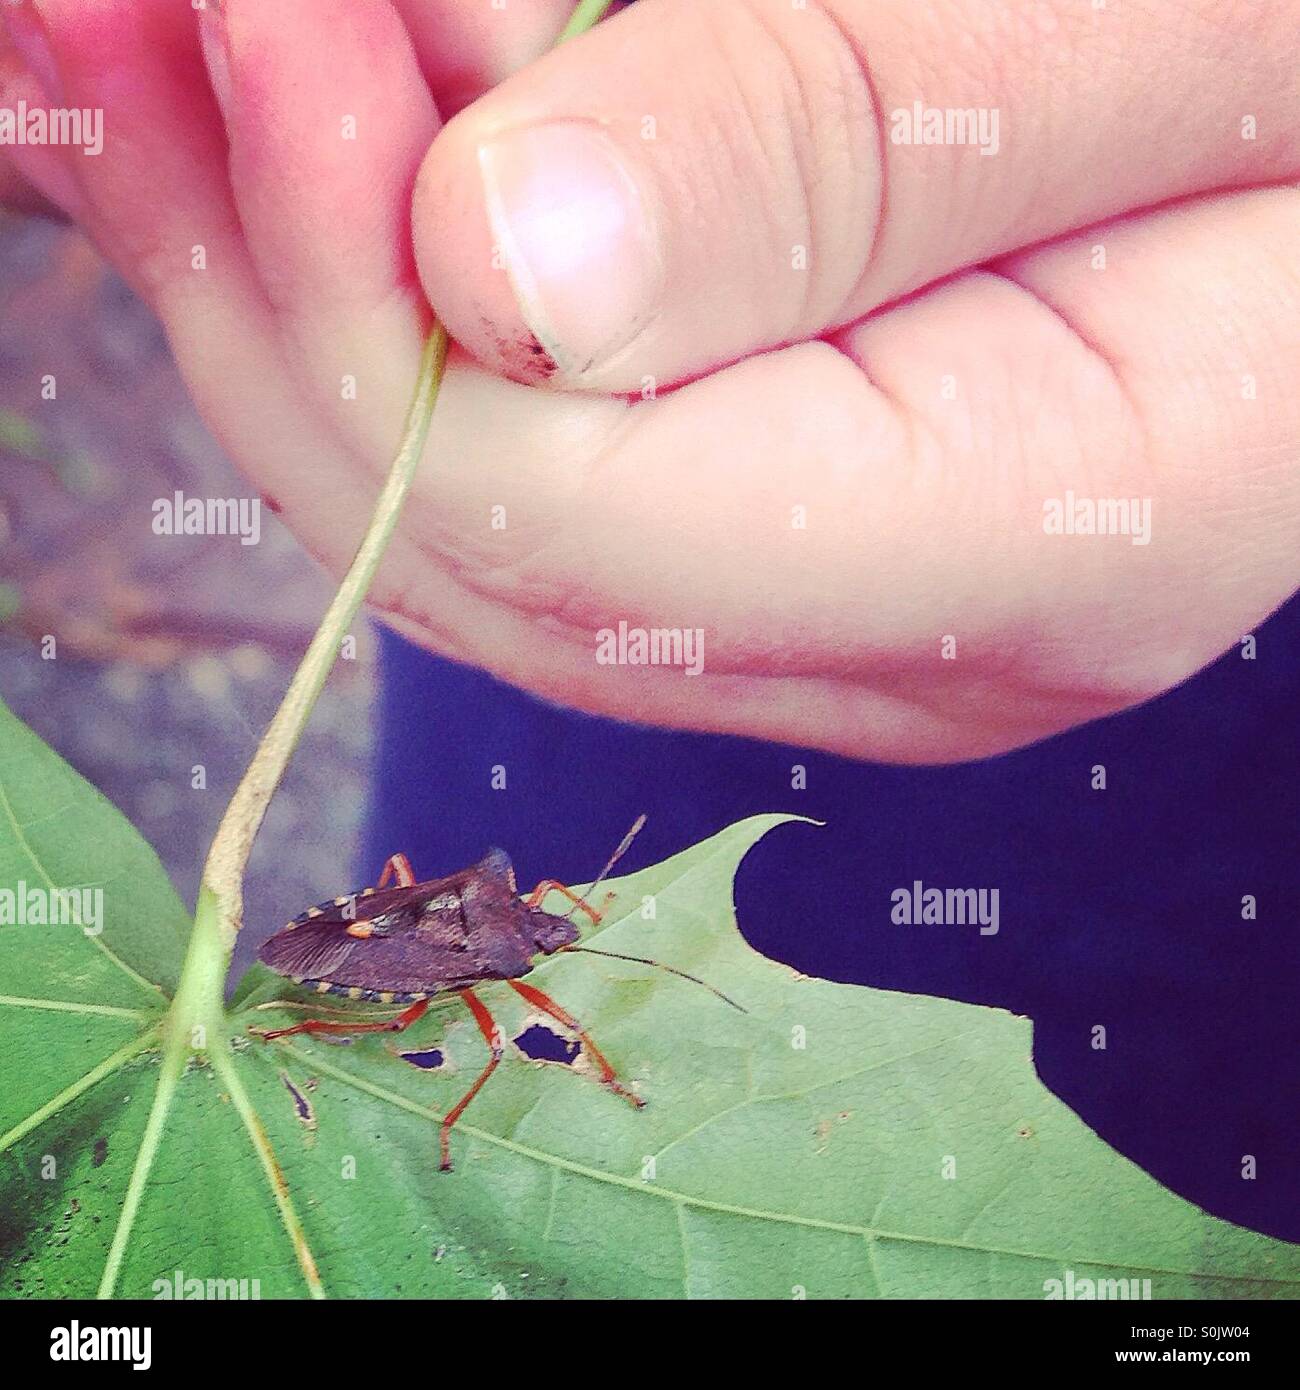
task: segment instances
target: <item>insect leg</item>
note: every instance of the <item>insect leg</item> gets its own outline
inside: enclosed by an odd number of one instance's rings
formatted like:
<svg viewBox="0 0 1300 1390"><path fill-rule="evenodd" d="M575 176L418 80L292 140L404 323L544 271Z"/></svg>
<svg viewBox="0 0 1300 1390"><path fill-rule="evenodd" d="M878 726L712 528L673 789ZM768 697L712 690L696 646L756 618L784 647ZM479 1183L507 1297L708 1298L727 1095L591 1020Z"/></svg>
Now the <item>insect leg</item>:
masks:
<svg viewBox="0 0 1300 1390"><path fill-rule="evenodd" d="M395 878L399 887L412 887L418 881L407 856L401 852L393 855L386 861L376 886L378 890L384 888L391 878Z"/></svg>
<svg viewBox="0 0 1300 1390"><path fill-rule="evenodd" d="M577 1020L547 995L534 987L514 979L506 981L518 994L577 1035L587 1053L599 1069L601 1082L612 1090L626 1099L638 1109L646 1103L620 1082L614 1070L592 1039Z"/></svg>
<svg viewBox="0 0 1300 1390"><path fill-rule="evenodd" d="M529 908L536 908L550 891L559 892L588 915L594 924L599 924L602 919L600 914L584 902L574 891L555 879L542 880L525 900L525 905Z"/></svg>
<svg viewBox="0 0 1300 1390"><path fill-rule="evenodd" d="M452 1128L481 1089L499 1063L503 1053L499 1030L491 1014L470 988L458 991L471 1011L479 1028L488 1044L491 1054L489 1061L470 1089L444 1118L439 1133L440 1155L440 1171L452 1171L449 1137Z"/></svg>
<svg viewBox="0 0 1300 1390"><path fill-rule="evenodd" d="M400 1014L391 1019L378 1022L336 1022L314 1019L308 1019L289 1027L273 1030L249 1029L251 1033L267 1041L302 1033L349 1034L372 1032L402 1031L417 1021L428 1010L430 1000L417 1000Z"/></svg>

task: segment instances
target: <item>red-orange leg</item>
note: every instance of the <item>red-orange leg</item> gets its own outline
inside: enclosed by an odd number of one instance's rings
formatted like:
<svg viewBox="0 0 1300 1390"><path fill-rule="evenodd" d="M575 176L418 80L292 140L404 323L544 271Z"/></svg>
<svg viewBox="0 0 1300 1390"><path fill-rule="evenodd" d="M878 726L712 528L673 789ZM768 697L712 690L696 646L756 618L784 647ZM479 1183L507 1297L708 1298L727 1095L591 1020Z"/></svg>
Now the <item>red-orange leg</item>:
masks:
<svg viewBox="0 0 1300 1390"><path fill-rule="evenodd" d="M586 903L571 889L557 880L547 879L538 884L524 902L529 909L537 908L548 893L554 891L566 897L589 916L593 923L598 925L602 919L600 914Z"/></svg>
<svg viewBox="0 0 1300 1390"><path fill-rule="evenodd" d="M343 1022L308 1019L289 1027L273 1030L249 1029L250 1033L267 1041L302 1033L345 1035L374 1032L401 1032L421 1018L428 1008L430 1001L426 999L415 1002L394 1018L378 1022Z"/></svg>
<svg viewBox="0 0 1300 1390"><path fill-rule="evenodd" d="M480 1030L488 1044L491 1054L489 1061L470 1089L444 1118L439 1133L440 1155L440 1170L446 1172L453 1170L450 1155L450 1133L452 1128L481 1089L500 1062L503 1054L499 1030L491 1014L471 989L464 989L458 992L470 1009Z"/></svg>
<svg viewBox="0 0 1300 1390"><path fill-rule="evenodd" d="M589 1035L577 1020L547 995L534 987L512 978L508 983L522 997L577 1035L590 1058L599 1069L601 1082L637 1108L642 1108L646 1102L621 1083L612 1067Z"/></svg>
<svg viewBox="0 0 1300 1390"><path fill-rule="evenodd" d="M377 890L385 887L390 879L394 877L399 887L409 887L415 885L418 881L407 856L401 853L393 854L386 862L376 886Z"/></svg>

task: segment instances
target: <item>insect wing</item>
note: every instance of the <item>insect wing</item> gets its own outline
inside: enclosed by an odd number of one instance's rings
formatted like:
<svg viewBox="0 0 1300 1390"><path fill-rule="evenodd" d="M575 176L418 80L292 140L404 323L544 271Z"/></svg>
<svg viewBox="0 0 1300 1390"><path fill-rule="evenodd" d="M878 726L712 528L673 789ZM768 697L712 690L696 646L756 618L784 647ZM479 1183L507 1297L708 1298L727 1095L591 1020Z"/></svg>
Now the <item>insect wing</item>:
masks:
<svg viewBox="0 0 1300 1390"><path fill-rule="evenodd" d="M311 909L263 945L258 957L269 967L296 980L327 981L336 986L378 993L431 994L518 972L518 947L511 932L493 934L491 926L509 920L518 905L510 885L513 877L508 858L497 850L473 867L447 877L410 886L349 895ZM368 922L375 926L369 935L357 931ZM482 922L483 931L472 930L471 922Z"/></svg>
<svg viewBox="0 0 1300 1390"><path fill-rule="evenodd" d="M322 920L284 929L264 943L258 953L259 959L277 973L296 979L334 979L345 965L354 949L364 943L347 933L347 922Z"/></svg>

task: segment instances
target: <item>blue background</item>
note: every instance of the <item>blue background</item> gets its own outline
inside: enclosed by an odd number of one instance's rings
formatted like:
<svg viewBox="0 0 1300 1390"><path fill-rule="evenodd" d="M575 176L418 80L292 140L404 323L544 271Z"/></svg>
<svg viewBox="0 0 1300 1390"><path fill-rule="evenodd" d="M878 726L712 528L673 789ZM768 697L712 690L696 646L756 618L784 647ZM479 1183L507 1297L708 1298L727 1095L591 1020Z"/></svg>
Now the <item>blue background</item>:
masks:
<svg viewBox="0 0 1300 1390"><path fill-rule="evenodd" d="M752 813L786 809L827 821L825 830L794 826L773 833L747 859L736 882L739 925L754 947L811 975L1010 1008L1035 1019L1035 1061L1043 1081L1105 1138L1171 1188L1217 1215L1278 1236L1300 1240L1295 1158L1300 1147L1300 1066L1297 829L1300 825L1300 597L1257 629L1258 658L1244 661L1236 648L1188 683L1151 704L994 760L942 769L891 768L773 744L639 728L557 709L480 674L431 657L384 630L380 732L361 883L396 849L406 850L423 878L472 863L490 843L510 851L524 886L549 876L587 882L641 810L650 818L625 865L649 865ZM889 893L916 880L939 887L998 887L1001 931L983 938L974 927L893 925ZM508 791L490 790L492 765L507 766ZM791 766L807 766L807 791L791 791ZM1108 790L1091 790L1091 767L1106 765ZM1242 1155L1256 1155L1258 1178L1242 1181ZM1257 898L1258 920L1242 921L1241 897ZM1107 1051L1092 1050L1091 1028L1106 1026Z"/></svg>

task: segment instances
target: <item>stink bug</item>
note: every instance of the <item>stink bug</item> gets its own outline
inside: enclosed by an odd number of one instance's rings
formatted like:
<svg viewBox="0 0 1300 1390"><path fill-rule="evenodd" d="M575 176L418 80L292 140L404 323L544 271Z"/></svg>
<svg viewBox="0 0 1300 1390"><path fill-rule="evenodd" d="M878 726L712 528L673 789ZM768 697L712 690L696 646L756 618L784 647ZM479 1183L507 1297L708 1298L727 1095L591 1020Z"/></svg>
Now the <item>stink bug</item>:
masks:
<svg viewBox="0 0 1300 1390"><path fill-rule="evenodd" d="M520 979L532 970L536 958L574 949L654 965L694 981L693 977L652 960L575 946L579 933L570 918L579 909L598 924L602 915L586 901L617 862L645 822L641 816L582 898L556 880L543 880L525 899L519 896L513 867L505 852L494 848L476 865L445 878L418 882L405 855L395 854L387 862L376 886L308 909L260 947L259 959L274 971L322 994L408 1006L392 1019L374 1022L307 1020L283 1029L250 1031L267 1041L302 1033L342 1034L403 1031L423 1016L435 996L456 991L469 1008L490 1050L489 1060L475 1082L443 1119L439 1134L441 1170L451 1170L449 1132L499 1064L503 1052L499 1027L472 987L486 981L504 981L523 998L577 1036L605 1086L639 1109L645 1103L623 1084L583 1026L549 996ZM541 901L552 891L566 895L574 905L566 917L542 910Z"/></svg>

